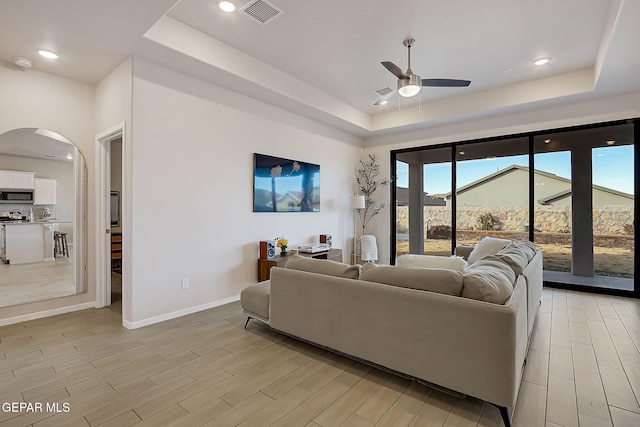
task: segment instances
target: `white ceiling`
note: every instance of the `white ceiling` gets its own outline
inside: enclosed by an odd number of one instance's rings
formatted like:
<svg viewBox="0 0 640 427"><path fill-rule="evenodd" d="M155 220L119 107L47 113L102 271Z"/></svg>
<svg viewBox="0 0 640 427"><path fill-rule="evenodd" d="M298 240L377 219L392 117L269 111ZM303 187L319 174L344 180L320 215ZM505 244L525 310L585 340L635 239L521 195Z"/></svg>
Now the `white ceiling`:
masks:
<svg viewBox="0 0 640 427"><path fill-rule="evenodd" d="M77 155L77 150L75 146L64 137L56 133L49 130L33 128L22 128L12 130L0 135L0 155L7 155L55 161L69 162L73 162L73 156ZM67 158L69 155L71 159Z"/></svg>
<svg viewBox="0 0 640 427"><path fill-rule="evenodd" d="M100 1L74 0L24 0L0 2L0 65L11 67L12 58L19 55L33 60L35 69L89 83L96 83L130 55L139 56L255 98L363 136L468 119L472 117L566 101L640 91L640 51L636 45L640 37L640 1L632 0L455 0L410 0L354 2L335 0L312 2L293 0L268 0L284 12L264 26L238 11L229 15L219 10L215 0L122 0ZM394 98L385 106L373 106L378 97L373 91L388 85L395 89L396 79L379 62L392 61L405 70L407 57L402 41L409 36L417 40L412 50L412 70L423 78L451 78L472 80L469 88L423 88L419 98L405 99ZM58 61L39 59L34 50L48 47L61 55ZM540 57L552 58L548 65L536 68L531 62ZM239 7L249 0L235 1Z"/></svg>

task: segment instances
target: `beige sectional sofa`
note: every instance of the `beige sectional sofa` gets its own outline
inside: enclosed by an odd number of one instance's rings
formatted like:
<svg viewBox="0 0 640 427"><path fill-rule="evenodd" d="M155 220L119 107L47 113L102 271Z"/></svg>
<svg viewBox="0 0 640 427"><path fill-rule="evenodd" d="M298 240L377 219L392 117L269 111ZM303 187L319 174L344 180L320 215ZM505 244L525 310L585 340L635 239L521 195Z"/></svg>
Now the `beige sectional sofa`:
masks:
<svg viewBox="0 0 640 427"><path fill-rule="evenodd" d="M412 378L484 400L499 408L505 424L509 425L509 410L515 407L529 341L542 292L542 254L526 244L508 246L496 254L484 257L460 271L441 268L408 268L368 265L363 268L327 261L292 258L285 268L272 268L270 281L248 287L241 294L242 311L250 318L259 319L275 330ZM486 301L504 298L504 289L510 293L502 303ZM495 282L512 280L508 288ZM512 273L507 275L504 265Z"/></svg>

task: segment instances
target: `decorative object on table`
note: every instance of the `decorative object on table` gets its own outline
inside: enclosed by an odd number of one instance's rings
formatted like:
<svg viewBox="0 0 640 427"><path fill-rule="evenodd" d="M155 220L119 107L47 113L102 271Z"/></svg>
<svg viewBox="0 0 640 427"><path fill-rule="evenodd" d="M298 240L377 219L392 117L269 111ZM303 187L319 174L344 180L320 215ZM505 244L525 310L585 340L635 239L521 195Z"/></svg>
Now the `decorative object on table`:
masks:
<svg viewBox="0 0 640 427"><path fill-rule="evenodd" d="M360 219L362 227L361 235L365 234L366 225L370 222L372 218L379 214L386 204L377 202L372 197L379 187L388 185L391 181L390 179L380 179L380 168L376 161L376 156L370 154L367 160L360 160L360 168L357 169L355 178L356 190L356 195L350 197L350 208L353 209ZM354 220L354 245L353 254L354 258L353 263L357 262L357 245L358 241L357 237L355 219ZM376 260L377 258L377 247L376 249Z"/></svg>
<svg viewBox="0 0 640 427"><path fill-rule="evenodd" d="M261 241L260 244L260 259L264 259L273 260L275 257L275 242L273 241Z"/></svg>
<svg viewBox="0 0 640 427"><path fill-rule="evenodd" d="M283 236L276 239L276 246L280 248L280 256L285 257L287 256L287 254L288 240L283 237L285 236Z"/></svg>
<svg viewBox="0 0 640 427"><path fill-rule="evenodd" d="M320 165L254 153L254 177L253 200L253 212L320 212Z"/></svg>
<svg viewBox="0 0 640 427"><path fill-rule="evenodd" d="M373 235L363 235L360 237L361 249L361 257L362 261L368 262L372 262L378 260L376 237Z"/></svg>
<svg viewBox="0 0 640 427"><path fill-rule="evenodd" d="M319 240L321 245L324 245L330 248L332 247L332 235L330 234L321 234Z"/></svg>

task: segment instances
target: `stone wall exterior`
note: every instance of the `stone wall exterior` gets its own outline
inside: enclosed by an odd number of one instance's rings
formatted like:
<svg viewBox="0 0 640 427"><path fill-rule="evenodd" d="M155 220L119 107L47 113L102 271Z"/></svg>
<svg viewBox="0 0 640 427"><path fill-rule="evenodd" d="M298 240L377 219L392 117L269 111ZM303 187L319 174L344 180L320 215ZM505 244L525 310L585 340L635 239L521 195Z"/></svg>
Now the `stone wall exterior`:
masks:
<svg viewBox="0 0 640 427"><path fill-rule="evenodd" d="M520 207L508 207L497 209L493 207L465 206L458 209L457 222L457 230L478 230L478 218L487 213L493 215L500 221L499 231L528 231L528 210ZM634 213L632 208L624 207L607 206L593 208L593 215L594 235L633 235L629 230L633 228ZM558 233L562 234L571 233L571 211L570 207L554 206L538 206L536 210L534 230L547 233ZM448 206L425 206L424 211L425 224L424 225L425 233L437 226L449 226L451 222L451 212ZM396 225L398 233L408 233L408 206L398 206L396 210Z"/></svg>

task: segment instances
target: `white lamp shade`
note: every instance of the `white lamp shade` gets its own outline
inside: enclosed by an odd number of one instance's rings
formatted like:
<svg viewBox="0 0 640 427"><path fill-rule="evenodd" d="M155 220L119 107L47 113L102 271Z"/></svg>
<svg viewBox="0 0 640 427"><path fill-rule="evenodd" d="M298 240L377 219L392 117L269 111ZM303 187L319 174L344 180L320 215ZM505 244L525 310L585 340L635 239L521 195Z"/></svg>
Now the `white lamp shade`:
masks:
<svg viewBox="0 0 640 427"><path fill-rule="evenodd" d="M376 241L376 237L373 235L364 235L360 237L361 249L361 259L364 261L374 261L378 260L377 246Z"/></svg>
<svg viewBox="0 0 640 427"><path fill-rule="evenodd" d="M409 79L399 79L397 85L397 89L400 96L405 97L412 97L416 95L420 92L422 83L420 76L413 74L409 76Z"/></svg>
<svg viewBox="0 0 640 427"><path fill-rule="evenodd" d="M349 201L349 205L350 209L364 209L365 207L365 196L363 195L353 195L355 196L350 196Z"/></svg>

